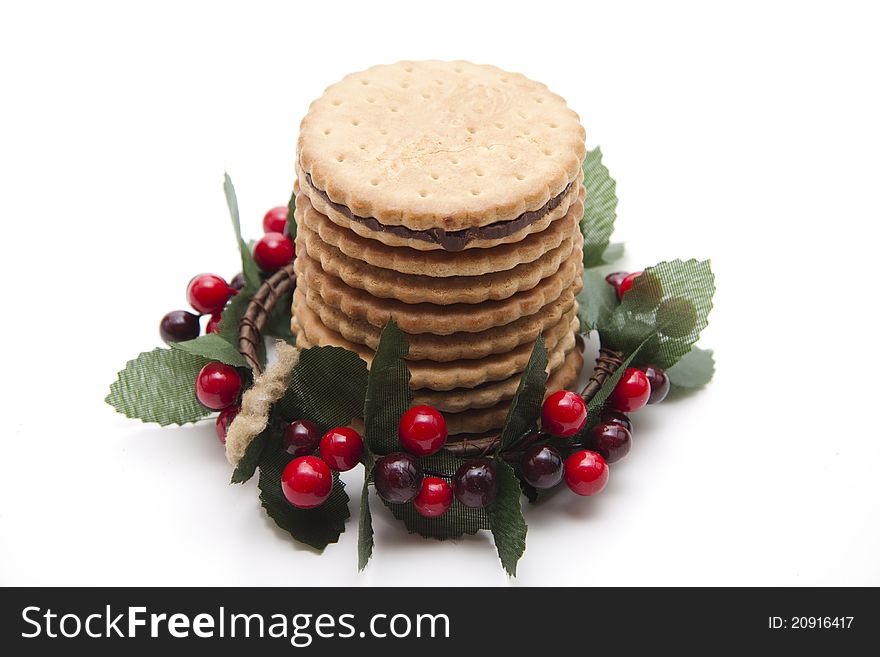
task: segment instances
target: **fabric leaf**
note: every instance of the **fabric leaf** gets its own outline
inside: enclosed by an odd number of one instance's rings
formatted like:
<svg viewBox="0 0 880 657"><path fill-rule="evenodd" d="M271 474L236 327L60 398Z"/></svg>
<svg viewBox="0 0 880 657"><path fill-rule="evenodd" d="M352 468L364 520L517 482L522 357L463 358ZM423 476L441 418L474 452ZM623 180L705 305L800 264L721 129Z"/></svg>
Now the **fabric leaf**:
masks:
<svg viewBox="0 0 880 657"><path fill-rule="evenodd" d="M358 570L364 570L372 555L374 544L374 535L372 525L372 518L369 503L369 484L368 479L366 476L362 488L360 504L359 531L358 538Z"/></svg>
<svg viewBox="0 0 880 657"><path fill-rule="evenodd" d="M672 367L665 371L672 385L681 388L696 388L701 387L711 381L715 368L713 350L704 350L693 346L690 351L684 356Z"/></svg>
<svg viewBox="0 0 880 657"><path fill-rule="evenodd" d="M512 467L502 459L494 459L498 481L498 492L495 500L489 508L489 516L492 533L502 565L510 576L516 576L517 562L525 551L526 543L527 526L523 517L520 497L521 493L519 482Z"/></svg>
<svg viewBox="0 0 880 657"><path fill-rule="evenodd" d="M269 441L270 435L281 430L281 424L276 421L270 420L269 426L262 432L255 437L247 447L244 454L233 472L230 483L237 484L244 483L250 480L255 473L264 452Z"/></svg>
<svg viewBox="0 0 880 657"><path fill-rule="evenodd" d="M527 365L521 376L516 392L511 402L501 435L499 446L499 451L507 448L534 428L540 415L542 402L544 397L547 375L548 356L544 343L543 336L539 336L536 340L533 350Z"/></svg>
<svg viewBox="0 0 880 657"><path fill-rule="evenodd" d="M279 415L285 420L307 419L314 422L323 432L335 426L344 426L360 416L363 409L368 373L366 363L355 353L336 346L320 346L302 350L291 376L291 382L285 394L277 404Z"/></svg>
<svg viewBox="0 0 880 657"><path fill-rule="evenodd" d="M241 353L233 346L219 335L215 333L210 333L188 341L173 343L169 346L175 349L214 361L218 361L236 367L247 367L248 365Z"/></svg>
<svg viewBox="0 0 880 657"><path fill-rule="evenodd" d="M363 409L366 442L372 453L386 454L401 448L397 432L400 418L410 406L413 396L409 386L410 374L404 359L408 353L408 345L405 335L397 326L392 319L384 328L380 336L380 340L370 367Z"/></svg>
<svg viewBox="0 0 880 657"><path fill-rule="evenodd" d="M588 333L607 321L608 316L614 311L618 304L616 293L613 287L605 281L605 271L595 268L585 270L583 277L583 287L577 298L578 304L578 316L580 320L580 328L582 333Z"/></svg>
<svg viewBox="0 0 880 657"><path fill-rule="evenodd" d="M625 250L624 244L620 242L610 244L605 250L602 256L602 263L605 265L609 265L614 263L623 258Z"/></svg>
<svg viewBox="0 0 880 657"><path fill-rule="evenodd" d="M278 300L267 318L263 331L264 335L275 337L284 340L289 343L294 343L295 337L291 329L292 301L293 292L291 291Z"/></svg>
<svg viewBox="0 0 880 657"><path fill-rule="evenodd" d="M180 425L197 421L213 412L200 404L195 395L195 378L208 359L179 350L157 348L152 351L141 353L136 359L129 361L111 386L110 392L105 401L128 417L140 419L145 422L154 422L164 426L175 424Z"/></svg>
<svg viewBox="0 0 880 657"><path fill-rule="evenodd" d="M288 207L287 226L288 235L295 241L297 234L297 225L295 220L296 198L295 193L292 193L287 206Z"/></svg>
<svg viewBox="0 0 880 657"><path fill-rule="evenodd" d="M251 252L241 235L240 216L236 193L231 179L228 174L224 174L224 191L233 226L238 243L242 262L242 272L245 283L243 291L252 295L260 286L262 282L259 270Z"/></svg>
<svg viewBox="0 0 880 657"><path fill-rule="evenodd" d="M602 163L602 150L598 147L587 153L583 165L586 193L584 215L580 222L580 228L584 237L583 256L584 267L588 268L604 264L603 255L608 247L616 216L616 208L618 201L616 194L616 182L610 175L608 169Z"/></svg>
<svg viewBox="0 0 880 657"><path fill-rule="evenodd" d="M260 500L269 517L282 529L288 532L296 540L321 551L329 544L337 542L350 515L348 504L349 498L344 489L344 484L335 472L332 491L329 498L320 506L310 509L301 509L290 504L285 497L281 488L281 477L284 469L293 457L284 450L281 441L282 436L280 432L269 438L268 444L259 464L259 480Z"/></svg>

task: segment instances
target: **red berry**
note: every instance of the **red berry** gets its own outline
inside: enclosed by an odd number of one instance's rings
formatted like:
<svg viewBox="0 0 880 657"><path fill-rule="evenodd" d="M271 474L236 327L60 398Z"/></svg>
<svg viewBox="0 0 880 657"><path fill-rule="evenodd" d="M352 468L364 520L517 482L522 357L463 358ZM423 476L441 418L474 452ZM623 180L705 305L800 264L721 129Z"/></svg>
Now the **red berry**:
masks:
<svg viewBox="0 0 880 657"><path fill-rule="evenodd" d="M197 315L181 310L168 312L160 322L160 336L166 343L186 341L198 337L200 331L199 320Z"/></svg>
<svg viewBox="0 0 880 657"><path fill-rule="evenodd" d="M219 329L219 324L221 320L221 313L214 313L209 321L206 326L205 333L208 334L213 333L217 333Z"/></svg>
<svg viewBox="0 0 880 657"><path fill-rule="evenodd" d="M277 232L271 232L265 234L256 244L254 248L254 258L259 268L266 273L272 273L287 265L293 260L295 253L293 242L289 237Z"/></svg>
<svg viewBox="0 0 880 657"><path fill-rule="evenodd" d="M570 455L565 462L565 481L569 488L578 495L589 496L600 492L608 482L608 467L603 457L595 452L587 450L580 450Z"/></svg>
<svg viewBox="0 0 880 657"><path fill-rule="evenodd" d="M609 274L605 277L605 281L611 285L614 289L620 299L620 293L619 288L622 281L629 275L628 272L621 271L619 272L614 272Z"/></svg>
<svg viewBox="0 0 880 657"><path fill-rule="evenodd" d="M609 400L611 407L619 411L627 413L639 410L646 405L651 393L651 388L647 376L641 370L634 368L627 368L611 394Z"/></svg>
<svg viewBox="0 0 880 657"><path fill-rule="evenodd" d="M348 427L337 427L327 432L320 441L320 454L324 461L333 469L339 471L349 471L358 464L363 453L363 440L359 433Z"/></svg>
<svg viewBox="0 0 880 657"><path fill-rule="evenodd" d="M287 226L288 210L287 206L280 206L270 209L265 215L262 222L264 233L276 232L277 233L284 233Z"/></svg>
<svg viewBox="0 0 880 657"><path fill-rule="evenodd" d="M430 518L441 516L450 508L453 500L453 494L452 487L443 479L436 477L424 477L420 491L413 501L414 507L420 515Z"/></svg>
<svg viewBox="0 0 880 657"><path fill-rule="evenodd" d="M624 277L616 287L619 300L622 299L623 295L630 289L631 289L636 278L644 273L640 271L638 272L634 272Z"/></svg>
<svg viewBox="0 0 880 657"><path fill-rule="evenodd" d="M243 273L239 272L233 277L229 283L230 288L236 291L240 291L244 286L245 283Z"/></svg>
<svg viewBox="0 0 880 657"><path fill-rule="evenodd" d="M330 495L333 483L333 476L327 464L319 458L312 456L303 456L294 459L286 466L282 474L281 481L282 492L290 503L296 507L305 509L317 507L324 503Z"/></svg>
<svg viewBox="0 0 880 657"><path fill-rule="evenodd" d="M221 443L225 444L229 427L235 418L241 411L241 407L236 405L237 406L231 406L221 411L216 420L215 426L217 435Z"/></svg>
<svg viewBox="0 0 880 657"><path fill-rule="evenodd" d="M671 386L669 379L664 370L653 365L646 365L643 369L650 385L651 392L647 404L655 404L661 402L666 398Z"/></svg>
<svg viewBox="0 0 880 657"><path fill-rule="evenodd" d="M197 399L208 408L216 410L227 408L236 401L241 391L241 378L238 372L234 367L218 362L210 362L203 367L196 377L195 388Z"/></svg>
<svg viewBox="0 0 880 657"><path fill-rule="evenodd" d="M398 432L403 447L408 451L419 456L425 456L436 453L445 444L448 434L446 422L441 413L429 406L416 406L409 409L401 418L399 423Z"/></svg>
<svg viewBox="0 0 880 657"><path fill-rule="evenodd" d="M285 429L283 435L283 446L288 453L295 457L304 456L312 453L318 448L320 440L320 435L317 426L313 423L307 420L298 420L289 424Z"/></svg>
<svg viewBox="0 0 880 657"><path fill-rule="evenodd" d="M600 415L600 422L607 424L617 424L627 429L631 434L633 430L632 423L628 416L620 412L610 408L604 408Z"/></svg>
<svg viewBox="0 0 880 657"><path fill-rule="evenodd" d="M569 437L578 433L585 424L587 416L587 408L583 399L576 392L561 390L550 395L544 402L542 408L542 425L545 431L560 437Z"/></svg>
<svg viewBox="0 0 880 657"><path fill-rule="evenodd" d="M478 458L463 463L458 469L453 477L454 495L463 505L473 508L481 508L490 505L497 495L498 483L495 466L490 459Z"/></svg>
<svg viewBox="0 0 880 657"><path fill-rule="evenodd" d="M590 429L590 443L594 451L598 453L609 463L617 462L629 453L632 443L631 433L627 428L617 423L601 423Z"/></svg>
<svg viewBox="0 0 880 657"><path fill-rule="evenodd" d="M412 500L420 491L423 478L423 473L414 456L403 452L396 452L380 458L376 462L373 471L373 478L377 493L386 501L392 503L404 503Z"/></svg>
<svg viewBox="0 0 880 657"><path fill-rule="evenodd" d="M213 274L200 274L191 280L187 288L187 298L192 307L204 314L211 314L221 311L231 295L231 290L224 279Z"/></svg>
<svg viewBox="0 0 880 657"><path fill-rule="evenodd" d="M563 474L563 460L558 450L550 445L542 444L535 444L523 454L520 466L523 477L527 483L538 489L548 489L556 485L561 481Z"/></svg>

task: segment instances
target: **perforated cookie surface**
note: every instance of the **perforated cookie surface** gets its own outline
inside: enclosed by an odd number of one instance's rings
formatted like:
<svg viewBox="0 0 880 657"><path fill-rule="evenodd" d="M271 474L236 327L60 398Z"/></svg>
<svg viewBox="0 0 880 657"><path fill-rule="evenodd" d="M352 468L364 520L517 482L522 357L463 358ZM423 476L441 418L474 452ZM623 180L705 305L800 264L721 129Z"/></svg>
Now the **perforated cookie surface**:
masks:
<svg viewBox="0 0 880 657"><path fill-rule="evenodd" d="M360 217L372 217L387 225L403 225L416 230L436 228L452 231L513 219L525 212L538 209L580 176L580 166L585 154L584 131L575 112L542 84L495 67L464 62L404 62L382 65L350 75L330 87L311 106L301 124L297 159L316 187Z"/></svg>

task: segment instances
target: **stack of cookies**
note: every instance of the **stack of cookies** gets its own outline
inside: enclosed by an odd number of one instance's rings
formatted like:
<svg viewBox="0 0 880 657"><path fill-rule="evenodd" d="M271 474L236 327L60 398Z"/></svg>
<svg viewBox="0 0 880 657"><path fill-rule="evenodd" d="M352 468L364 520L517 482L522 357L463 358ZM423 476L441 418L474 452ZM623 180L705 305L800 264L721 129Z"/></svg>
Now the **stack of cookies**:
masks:
<svg viewBox="0 0 880 657"><path fill-rule="evenodd" d="M549 355L548 393L574 384L583 362L575 337L578 329L576 295L582 284L582 237L578 226L585 206L581 164L585 154L584 131L575 112L544 85L491 66L459 62L424 61L378 66L342 79L313 103L302 122L296 162L297 286L293 303L293 328L299 346L340 345L371 360L383 327L392 317L409 338L408 362L416 404L429 404L444 412L451 434L480 434L501 427L537 336L543 335Z"/></svg>

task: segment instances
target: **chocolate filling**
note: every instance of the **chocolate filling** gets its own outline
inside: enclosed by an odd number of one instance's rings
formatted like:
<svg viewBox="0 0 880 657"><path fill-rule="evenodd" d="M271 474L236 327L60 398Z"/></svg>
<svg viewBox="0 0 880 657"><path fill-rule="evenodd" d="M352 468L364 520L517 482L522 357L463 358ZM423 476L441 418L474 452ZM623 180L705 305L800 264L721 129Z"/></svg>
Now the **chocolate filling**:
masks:
<svg viewBox="0 0 880 657"><path fill-rule="evenodd" d="M324 190L319 189L313 184L310 174L306 173L305 177L308 184L321 198L335 210L349 219L365 226L371 230L385 232L404 238L416 239L437 244L447 251L461 251L473 240L491 240L507 237L523 229L547 215L559 206L573 183L568 183L561 193L552 198L539 209L526 212L514 219L497 222L479 227L473 227L455 231L446 231L442 228L437 227L425 230L414 230L402 225L386 225L371 217L362 217L354 214L347 206L332 201Z"/></svg>

